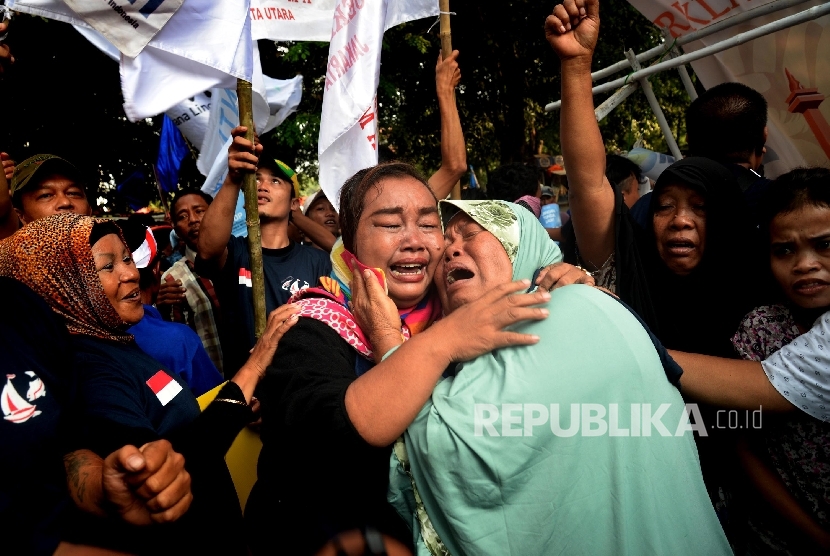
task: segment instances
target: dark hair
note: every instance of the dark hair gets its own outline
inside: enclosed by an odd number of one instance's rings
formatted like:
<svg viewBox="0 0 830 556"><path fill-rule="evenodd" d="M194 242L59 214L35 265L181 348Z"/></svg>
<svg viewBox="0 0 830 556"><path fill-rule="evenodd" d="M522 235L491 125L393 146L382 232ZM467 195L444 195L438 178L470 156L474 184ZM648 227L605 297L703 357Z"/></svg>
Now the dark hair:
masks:
<svg viewBox="0 0 830 556"><path fill-rule="evenodd" d="M110 234L114 234L124 241L125 241L121 227L115 222L110 220L105 222L99 222L94 225L90 233L89 244L91 248L103 237Z"/></svg>
<svg viewBox="0 0 830 556"><path fill-rule="evenodd" d="M686 113L687 142L691 155L710 158L722 163L746 163L753 154L760 155L765 144L764 129L767 123L767 102L759 92L743 84L731 82L718 85L708 90L691 103Z"/></svg>
<svg viewBox="0 0 830 556"><path fill-rule="evenodd" d="M606 157L606 168L605 173L608 180L614 189L620 189L622 183L626 180L633 174L635 179L633 184L637 185L643 175L639 165L626 157L609 153ZM631 183L625 191L630 190L632 186Z"/></svg>
<svg viewBox="0 0 830 556"><path fill-rule="evenodd" d="M177 202L184 197L190 195L198 195L209 205L213 202L213 197L200 189L195 187L187 187L177 191L170 205L171 217L175 219L176 207Z"/></svg>
<svg viewBox="0 0 830 556"><path fill-rule="evenodd" d="M381 163L373 167L359 171L345 182L340 192L340 221L341 235L345 248L354 253L354 243L358 225L364 209L364 203L366 194L370 188L375 187L383 180L390 178L397 178L410 177L420 182L438 203L426 180L416 168L408 163L394 161Z"/></svg>
<svg viewBox="0 0 830 556"><path fill-rule="evenodd" d="M535 196L539 188L539 178L537 172L527 165L520 163L509 163L501 166L489 174L487 185L487 193L490 199L514 202L523 196L528 195Z"/></svg>
<svg viewBox="0 0 830 556"><path fill-rule="evenodd" d="M758 209L761 228L765 238L769 238L769 229L772 221L777 215L796 211L805 206L830 207L830 169L819 167L812 168L797 168L779 177L771 183L761 200Z"/></svg>

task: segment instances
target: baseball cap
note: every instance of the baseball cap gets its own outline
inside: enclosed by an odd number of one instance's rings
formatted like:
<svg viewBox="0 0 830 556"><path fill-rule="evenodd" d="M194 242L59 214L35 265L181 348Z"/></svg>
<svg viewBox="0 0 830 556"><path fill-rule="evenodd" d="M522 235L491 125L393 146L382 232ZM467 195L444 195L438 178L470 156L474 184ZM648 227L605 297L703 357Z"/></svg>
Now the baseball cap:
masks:
<svg viewBox="0 0 830 556"><path fill-rule="evenodd" d="M552 188L549 186L542 186L541 191L541 196L544 197L552 197L554 196Z"/></svg>
<svg viewBox="0 0 830 556"><path fill-rule="evenodd" d="M293 187L295 197L300 197L300 189L298 179L295 171L283 162L277 159L265 156L260 158L259 162L259 166L270 170L278 177L282 178L290 182Z"/></svg>
<svg viewBox="0 0 830 556"><path fill-rule="evenodd" d="M43 177L53 173L60 173L76 181L80 182L80 173L74 165L62 158L49 154L38 154L27 159L15 166L15 170L10 185L10 194L13 196L18 192L24 189L31 183L37 183L33 180L37 177Z"/></svg>

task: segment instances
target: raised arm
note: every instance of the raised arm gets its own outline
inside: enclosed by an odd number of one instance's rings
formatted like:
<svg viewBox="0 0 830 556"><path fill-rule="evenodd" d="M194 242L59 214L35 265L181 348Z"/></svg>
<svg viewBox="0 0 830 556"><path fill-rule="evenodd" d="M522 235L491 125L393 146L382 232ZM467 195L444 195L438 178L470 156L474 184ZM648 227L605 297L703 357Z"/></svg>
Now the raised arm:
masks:
<svg viewBox="0 0 830 556"><path fill-rule="evenodd" d="M591 73L591 63L599 32L599 11L598 0L565 0L564 4L557 5L545 23L546 37L561 61L561 93L560 140L568 175L570 207L581 260L593 270L598 270L613 252L615 247L614 224L614 192L605 176L605 149L594 112Z"/></svg>
<svg viewBox="0 0 830 556"><path fill-rule="evenodd" d="M242 183L242 177L244 172L256 172L258 161L258 156L262 149L260 144L255 145L245 139L244 135L246 128L238 125L231 133L234 138L228 152L228 162L229 172L223 184L205 213L201 225L197 247L199 258L223 267L227 257L227 244L230 239L236 205Z"/></svg>
<svg viewBox="0 0 830 556"><path fill-rule="evenodd" d="M292 204L291 215L291 220L304 235L316 245L329 252L330 252L337 238L325 227L321 225L304 214L300 209L298 204Z"/></svg>
<svg viewBox="0 0 830 556"><path fill-rule="evenodd" d="M466 154L466 148L455 98L455 89L460 81L461 76L457 61L459 52L456 50L444 60L440 54L436 68L436 88L441 119L441 144L442 164L438 171L429 178L429 184L437 198L442 199L449 195L453 187L460 179L467 169Z"/></svg>

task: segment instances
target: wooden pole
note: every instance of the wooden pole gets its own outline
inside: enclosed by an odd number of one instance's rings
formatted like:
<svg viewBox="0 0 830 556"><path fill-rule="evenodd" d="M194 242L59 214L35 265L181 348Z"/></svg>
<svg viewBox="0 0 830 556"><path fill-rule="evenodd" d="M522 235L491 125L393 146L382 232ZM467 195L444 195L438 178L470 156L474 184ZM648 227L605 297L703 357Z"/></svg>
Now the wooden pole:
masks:
<svg viewBox="0 0 830 556"><path fill-rule="evenodd" d="M254 305L254 325L255 335L258 340L265 331L266 323L265 288L262 253L262 244L258 210L256 178L255 173L244 173L243 180L244 203L246 214L246 222L248 233L247 240L250 254L252 289ZM255 139L255 133L253 121L252 96L252 88L249 82L238 78L237 85L240 125L247 127L245 138L253 143Z"/></svg>
<svg viewBox="0 0 830 556"><path fill-rule="evenodd" d="M451 28L449 8L449 0L439 0L439 23L440 29L439 36L441 41L442 55L444 59L451 55L453 51L452 47ZM460 201L461 197L460 181L454 185L449 198ZM452 101L455 102L454 96Z"/></svg>

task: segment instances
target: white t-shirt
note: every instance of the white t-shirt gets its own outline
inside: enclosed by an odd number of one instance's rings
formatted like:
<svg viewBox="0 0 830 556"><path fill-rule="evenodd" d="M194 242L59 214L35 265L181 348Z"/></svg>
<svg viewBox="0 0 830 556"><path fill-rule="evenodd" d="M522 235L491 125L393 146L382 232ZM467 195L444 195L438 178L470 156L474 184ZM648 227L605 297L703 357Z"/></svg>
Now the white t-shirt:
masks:
<svg viewBox="0 0 830 556"><path fill-rule="evenodd" d="M791 403L815 418L825 421L830 421L830 310L815 321L812 328L762 362L765 373L773 386Z"/></svg>

